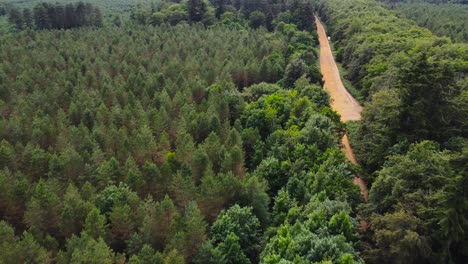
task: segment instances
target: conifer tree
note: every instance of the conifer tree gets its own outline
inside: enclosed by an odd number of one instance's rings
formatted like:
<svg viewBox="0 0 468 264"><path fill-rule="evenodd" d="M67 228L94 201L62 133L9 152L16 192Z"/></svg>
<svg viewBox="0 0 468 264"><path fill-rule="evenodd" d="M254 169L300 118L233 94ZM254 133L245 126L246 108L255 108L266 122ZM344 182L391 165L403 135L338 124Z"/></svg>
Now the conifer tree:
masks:
<svg viewBox="0 0 468 264"><path fill-rule="evenodd" d="M24 9L23 10L23 17L24 25L26 28L33 29L34 24L33 23L33 15L30 9L26 8Z"/></svg>
<svg viewBox="0 0 468 264"><path fill-rule="evenodd" d="M22 30L24 26L24 22L23 15L21 11L15 8L14 8L9 11L8 20L11 24L15 25L16 29L18 30Z"/></svg>

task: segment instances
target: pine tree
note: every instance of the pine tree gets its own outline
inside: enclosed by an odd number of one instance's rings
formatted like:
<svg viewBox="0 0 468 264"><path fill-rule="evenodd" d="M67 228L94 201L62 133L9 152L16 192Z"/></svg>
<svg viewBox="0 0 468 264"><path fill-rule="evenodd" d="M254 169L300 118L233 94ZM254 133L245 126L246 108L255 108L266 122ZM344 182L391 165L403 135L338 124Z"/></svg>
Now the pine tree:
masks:
<svg viewBox="0 0 468 264"><path fill-rule="evenodd" d="M87 217L88 213L91 208L91 204L85 202L81 197L77 189L74 185L70 184L67 189L64 196L63 207L61 208L60 227L61 232L63 236L67 238L74 234L79 234L85 225L85 221Z"/></svg>
<svg viewBox="0 0 468 264"><path fill-rule="evenodd" d="M59 197L55 192L53 183L40 180L36 185L34 189L32 198L28 203L24 217L24 221L28 227L35 228L46 233L54 234L58 234L60 218L60 212L61 202Z"/></svg>
<svg viewBox="0 0 468 264"><path fill-rule="evenodd" d="M91 237L97 240L97 239L102 238L106 239L107 237L107 221L106 217L100 214L99 209L95 208L91 209L86 218L85 223L84 231Z"/></svg>
<svg viewBox="0 0 468 264"><path fill-rule="evenodd" d="M55 8L54 17L53 22L54 20L54 28L57 29L61 29L65 28L65 8L61 5L56 5Z"/></svg>
<svg viewBox="0 0 468 264"><path fill-rule="evenodd" d="M47 10L49 8L49 4L43 3L42 4L36 5L33 10L34 16L33 14L34 19L34 23L37 29L50 29L51 27L51 23Z"/></svg>
<svg viewBox="0 0 468 264"><path fill-rule="evenodd" d="M33 15L30 9L26 8L24 9L23 10L23 16L24 26L27 28L32 29L34 25L33 22Z"/></svg>
<svg viewBox="0 0 468 264"><path fill-rule="evenodd" d="M7 223L3 221L0 221L0 263L50 263L51 260L49 255L45 248L42 247L30 233L26 232L23 233L21 238L15 237L14 229Z"/></svg>
<svg viewBox="0 0 468 264"><path fill-rule="evenodd" d="M101 10L97 7L94 7L93 12L93 21L92 25L96 27L102 27L103 23L103 18Z"/></svg>
<svg viewBox="0 0 468 264"><path fill-rule="evenodd" d="M75 27L77 25L75 13L75 9L74 5L70 3L65 6L65 28L67 28L67 29Z"/></svg>
<svg viewBox="0 0 468 264"><path fill-rule="evenodd" d="M24 28L24 24L23 17L21 11L15 8L14 8L9 11L8 19L9 23L14 24L17 30L21 30Z"/></svg>
<svg viewBox="0 0 468 264"><path fill-rule="evenodd" d="M76 4L75 11L75 19L76 25L74 26L78 27L82 26L86 24L86 7L85 3L84 3L80 1L80 2Z"/></svg>
<svg viewBox="0 0 468 264"><path fill-rule="evenodd" d="M151 201L148 202L148 205L150 205L148 214L145 216L141 230L141 233L145 242L153 246L157 250L163 250L171 234L172 229L175 225L179 215L174 204L170 198L167 195L162 201L155 204Z"/></svg>
<svg viewBox="0 0 468 264"><path fill-rule="evenodd" d="M62 251L58 253L57 260L57 264L74 263L91 263L110 264L114 263L114 253L106 244L102 238L98 239L94 239L86 233L82 233L79 237L75 236L68 240L66 246L66 251Z"/></svg>
<svg viewBox="0 0 468 264"><path fill-rule="evenodd" d="M178 231L169 243L169 247L177 249L180 253L184 255L185 259L188 261L192 260L202 245L206 238L206 229L207 225L203 218L203 216L195 202L190 202L186 208L184 214L180 220Z"/></svg>
<svg viewBox="0 0 468 264"><path fill-rule="evenodd" d="M246 256L242 250L240 245L239 242L239 238L235 234L231 232L232 233L228 234L224 240L218 247L221 253L226 261L227 264L250 264L251 262Z"/></svg>
<svg viewBox="0 0 468 264"><path fill-rule="evenodd" d="M123 251L126 247L126 242L134 232L135 224L131 218L132 211L128 205L115 204L109 216L111 231L112 243L112 247L118 251Z"/></svg>

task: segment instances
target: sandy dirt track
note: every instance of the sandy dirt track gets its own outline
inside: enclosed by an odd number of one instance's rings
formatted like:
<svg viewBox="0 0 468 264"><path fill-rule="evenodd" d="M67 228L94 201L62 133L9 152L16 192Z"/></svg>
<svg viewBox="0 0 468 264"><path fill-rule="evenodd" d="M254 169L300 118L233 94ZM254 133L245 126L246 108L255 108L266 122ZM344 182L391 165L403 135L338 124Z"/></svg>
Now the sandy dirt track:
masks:
<svg viewBox="0 0 468 264"><path fill-rule="evenodd" d="M344 122L352 120L360 120L361 118L362 107L359 103L345 88L341 80L340 73L334 59L325 30L318 18L316 16L316 22L320 45L320 66L324 81L325 81L324 87L329 93L332 100L331 107L341 115L341 120ZM350 146L347 135L343 135L342 142L343 147L342 149L346 156L352 163L357 164L357 161ZM368 191L365 183L360 177L355 177L353 182L360 187L360 189L366 203L368 199Z"/></svg>

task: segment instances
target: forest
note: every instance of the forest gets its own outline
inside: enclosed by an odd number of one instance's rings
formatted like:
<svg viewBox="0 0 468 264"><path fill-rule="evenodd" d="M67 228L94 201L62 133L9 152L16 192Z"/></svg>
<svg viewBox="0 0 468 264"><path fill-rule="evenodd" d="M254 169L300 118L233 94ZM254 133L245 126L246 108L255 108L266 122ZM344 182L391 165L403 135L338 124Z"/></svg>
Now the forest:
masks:
<svg viewBox="0 0 468 264"><path fill-rule="evenodd" d="M468 2L462 5L462 2L446 3L435 3L422 1L400 2L384 1L386 7L396 11L398 15L414 20L420 27L426 27L439 36L449 36L453 41L460 42L468 42Z"/></svg>
<svg viewBox="0 0 468 264"><path fill-rule="evenodd" d="M83 2L92 4L98 7L102 10L105 15L124 14L129 12L135 8L138 4L151 2L153 0L94 0L92 1L83 1ZM56 0L52 1L36 0L0 0L0 15L2 8L8 9L13 8L23 9L26 8L32 9L35 6L39 5L43 3L54 4L62 4L60 5L75 4L81 1L79 0Z"/></svg>
<svg viewBox="0 0 468 264"><path fill-rule="evenodd" d="M437 32L437 28L407 19L402 12L372 0L227 0L95 1L91 3L66 0L49 3L34 0L12 1L0 2L0 238L0 263L67 263L198 264L300 263L340 264L363 263L466 263L468 259L468 177L468 45L450 31ZM315 16L320 16L332 40L336 60L342 64L345 76L365 101L362 120L343 123L331 106L332 98L323 88ZM341 138L347 132L360 166L352 164L341 150ZM352 180L357 174L365 179L370 190L368 204ZM452 20L460 29L464 20Z"/></svg>
<svg viewBox="0 0 468 264"><path fill-rule="evenodd" d="M32 11L27 8L21 10L13 7L8 10L5 9L4 13L8 15L8 21L17 28L16 30L30 29L34 28L39 30L44 29L68 29L88 26L101 27L103 22L102 14L99 8L89 3L80 2L76 4L68 4L64 6L60 4L55 4L43 3L36 5Z"/></svg>
<svg viewBox="0 0 468 264"><path fill-rule="evenodd" d="M464 43L453 43L447 38L437 37L427 30L416 26L412 21L401 19L372 0L360 0L345 2L334 0L318 2L317 11L326 23L334 41L337 59L342 62L347 71L347 77L368 99L360 122L349 124L348 128L355 153L367 172L366 180L371 187L368 204L363 207L363 215L367 215L371 229L366 238L368 245L362 253L365 260L372 263L466 263L468 239L466 231L468 227L467 184L467 172L468 70L468 46Z"/></svg>
<svg viewBox="0 0 468 264"><path fill-rule="evenodd" d="M260 5L249 11L226 5L231 12L218 19L214 13L216 7L202 1L187 2L186 23L164 23L153 26L135 18L136 24L119 27L84 27L68 30L48 30L20 31L3 36L0 43L1 79L0 207L2 240L0 258L5 263L35 262L40 263L238 263L316 262L327 261L349 263L362 262L357 250L359 244L357 209L362 199L352 181L356 168L349 164L339 149L339 138L344 128L335 112L329 108L329 95L321 88L312 12L304 13L304 5L312 8L311 3L301 1L296 11L290 6L278 7L274 16L255 26L250 18L264 14ZM165 3L154 7L164 12L174 4ZM275 25L270 32L266 27L266 22ZM210 20L209 27L197 22ZM309 242L311 247L298 247Z"/></svg>

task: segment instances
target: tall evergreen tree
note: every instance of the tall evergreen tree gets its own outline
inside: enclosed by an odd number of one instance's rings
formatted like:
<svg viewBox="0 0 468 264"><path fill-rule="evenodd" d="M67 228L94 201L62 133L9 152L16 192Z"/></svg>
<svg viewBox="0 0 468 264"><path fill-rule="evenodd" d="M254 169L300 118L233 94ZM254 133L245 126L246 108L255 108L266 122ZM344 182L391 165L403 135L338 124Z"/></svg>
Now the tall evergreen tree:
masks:
<svg viewBox="0 0 468 264"><path fill-rule="evenodd" d="M37 29L47 29L51 28L51 23L47 10L49 6L48 4L44 3L35 6L33 11L35 24Z"/></svg>
<svg viewBox="0 0 468 264"><path fill-rule="evenodd" d="M33 15L30 9L26 8L24 9L23 10L23 16L24 26L27 28L32 29L34 25L33 22Z"/></svg>
<svg viewBox="0 0 468 264"><path fill-rule="evenodd" d="M24 25L23 17L21 11L15 8L14 8L10 10L8 17L8 21L15 26L17 30L22 30Z"/></svg>

